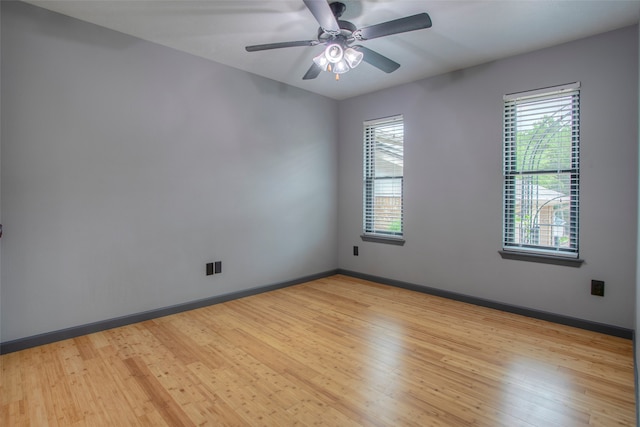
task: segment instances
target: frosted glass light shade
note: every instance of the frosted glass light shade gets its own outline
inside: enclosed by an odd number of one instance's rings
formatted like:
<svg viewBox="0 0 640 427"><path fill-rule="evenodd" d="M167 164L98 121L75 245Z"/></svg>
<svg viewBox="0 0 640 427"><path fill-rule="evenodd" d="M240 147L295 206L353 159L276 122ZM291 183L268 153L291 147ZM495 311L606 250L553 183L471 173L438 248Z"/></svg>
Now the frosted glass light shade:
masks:
<svg viewBox="0 0 640 427"><path fill-rule="evenodd" d="M364 56L363 53L356 50L352 48L347 48L344 53L344 58L350 67L353 68L357 67L362 61Z"/></svg>
<svg viewBox="0 0 640 427"><path fill-rule="evenodd" d="M350 69L346 61L343 59L335 64L332 71L336 74L341 74L345 73L350 70Z"/></svg>
<svg viewBox="0 0 640 427"><path fill-rule="evenodd" d="M329 63L324 51L320 53L320 54L313 58L313 62L323 70L326 70Z"/></svg>

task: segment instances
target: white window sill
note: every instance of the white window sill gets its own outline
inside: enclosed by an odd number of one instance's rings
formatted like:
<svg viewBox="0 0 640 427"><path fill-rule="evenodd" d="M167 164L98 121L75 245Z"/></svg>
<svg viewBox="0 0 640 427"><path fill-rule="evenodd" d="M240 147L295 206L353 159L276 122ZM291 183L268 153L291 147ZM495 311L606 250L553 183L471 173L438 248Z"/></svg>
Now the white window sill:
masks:
<svg viewBox="0 0 640 427"><path fill-rule="evenodd" d="M565 266L574 267L580 267L584 261L583 259L541 254L516 251L502 250L499 251L500 256L504 259L524 261L541 263Z"/></svg>
<svg viewBox="0 0 640 427"><path fill-rule="evenodd" d="M405 242L404 238L399 236L389 236L377 234L362 234L360 238L364 241L380 243L402 246L406 243Z"/></svg>

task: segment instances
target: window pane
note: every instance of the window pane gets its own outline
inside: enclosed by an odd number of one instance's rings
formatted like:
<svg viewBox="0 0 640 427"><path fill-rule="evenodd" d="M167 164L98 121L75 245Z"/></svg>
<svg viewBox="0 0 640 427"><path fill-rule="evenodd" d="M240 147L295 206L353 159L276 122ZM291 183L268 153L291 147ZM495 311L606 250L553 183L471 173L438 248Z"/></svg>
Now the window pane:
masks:
<svg viewBox="0 0 640 427"><path fill-rule="evenodd" d="M564 96L559 98L538 100L517 104L515 111L517 119L515 137L516 153L516 170L521 171L552 170L566 170L571 168L572 150L572 96Z"/></svg>
<svg viewBox="0 0 640 427"><path fill-rule="evenodd" d="M395 177L403 175L403 127L396 125L382 127L375 130L375 177Z"/></svg>
<svg viewBox="0 0 640 427"><path fill-rule="evenodd" d="M572 217L571 176L568 172L563 174L545 174L523 175L514 180L508 189L515 196L510 207L513 217L513 230L509 240L511 244L517 245L562 248L570 248L572 230L570 226Z"/></svg>
<svg viewBox="0 0 640 427"><path fill-rule="evenodd" d="M380 178L375 180L374 201L373 200L375 214L374 217L373 229L379 232L384 232L392 234L400 234L402 231L402 178Z"/></svg>

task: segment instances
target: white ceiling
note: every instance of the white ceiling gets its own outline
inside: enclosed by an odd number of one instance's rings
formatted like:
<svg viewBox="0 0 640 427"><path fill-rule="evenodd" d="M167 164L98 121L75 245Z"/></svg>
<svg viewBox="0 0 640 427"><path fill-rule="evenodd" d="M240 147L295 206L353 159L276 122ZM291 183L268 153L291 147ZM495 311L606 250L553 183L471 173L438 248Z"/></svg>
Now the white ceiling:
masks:
<svg viewBox="0 0 640 427"><path fill-rule="evenodd" d="M431 76L467 67L608 31L637 23L640 15L640 1L604 0L571 1L557 0L428 1L398 0L342 0L348 7L342 18L362 27L423 12L429 13L433 22L432 28L361 42L365 46L402 64L397 71L387 74L365 63L335 81L332 73L323 72L316 80L303 81L302 77L311 64L312 57L322 50L322 46L289 48L249 53L243 48L247 45L286 41L316 39L318 24L301 0L200 0L25 0L30 3L86 21L199 56L332 98L343 99Z"/></svg>

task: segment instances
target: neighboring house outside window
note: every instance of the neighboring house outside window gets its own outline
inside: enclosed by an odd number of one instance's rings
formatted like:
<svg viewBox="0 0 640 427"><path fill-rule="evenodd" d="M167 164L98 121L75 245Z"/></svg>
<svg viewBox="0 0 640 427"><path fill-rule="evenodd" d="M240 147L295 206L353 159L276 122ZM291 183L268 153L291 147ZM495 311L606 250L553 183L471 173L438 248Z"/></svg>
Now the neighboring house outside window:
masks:
<svg viewBox="0 0 640 427"><path fill-rule="evenodd" d="M403 244L404 229L403 222L403 163L403 152L404 128L403 117L400 115L381 119L372 120L364 122L364 138L363 227L363 240L373 241L396 244Z"/></svg>
<svg viewBox="0 0 640 427"><path fill-rule="evenodd" d="M579 254L579 198L580 102L580 83L573 84L513 94L504 96L504 137L503 174L504 178L503 195L503 257L512 258L509 254L517 253L542 258L552 258L577 259Z"/></svg>

